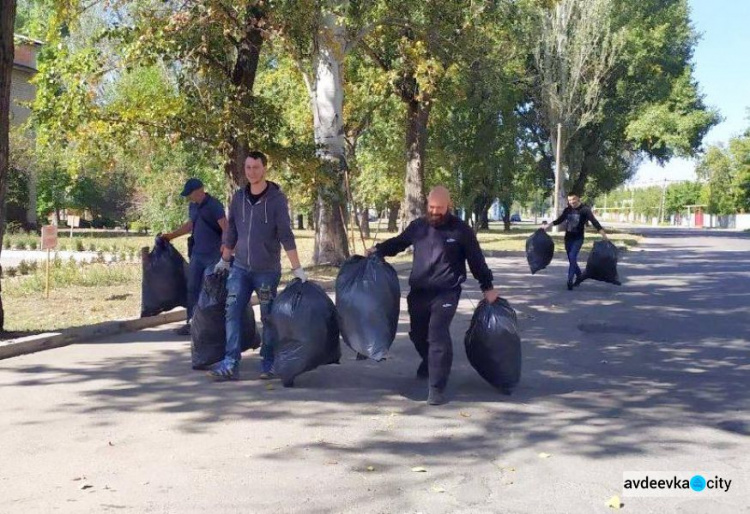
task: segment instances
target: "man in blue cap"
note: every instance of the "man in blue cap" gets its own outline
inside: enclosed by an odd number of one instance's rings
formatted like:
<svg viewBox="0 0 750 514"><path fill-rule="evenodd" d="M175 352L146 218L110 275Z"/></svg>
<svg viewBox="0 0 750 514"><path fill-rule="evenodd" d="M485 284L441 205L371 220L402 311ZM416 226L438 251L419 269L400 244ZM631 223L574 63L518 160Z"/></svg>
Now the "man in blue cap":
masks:
<svg viewBox="0 0 750 514"><path fill-rule="evenodd" d="M190 321L201 290L203 276L206 270L213 267L221 259L222 245L222 237L227 228L227 221L223 204L218 200L205 192L203 183L198 178L190 178L185 184L181 196L190 199L188 222L172 232L158 236L167 241L172 240L183 235L192 234L188 240L188 254L189 258L187 323L174 332L182 336L190 335Z"/></svg>

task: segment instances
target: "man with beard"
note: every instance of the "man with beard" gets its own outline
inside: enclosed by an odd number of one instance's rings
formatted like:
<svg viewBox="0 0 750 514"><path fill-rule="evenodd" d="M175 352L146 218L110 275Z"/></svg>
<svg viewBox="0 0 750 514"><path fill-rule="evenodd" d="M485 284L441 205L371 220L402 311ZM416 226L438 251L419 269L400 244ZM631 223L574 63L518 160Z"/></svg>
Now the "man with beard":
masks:
<svg viewBox="0 0 750 514"><path fill-rule="evenodd" d="M487 265L475 234L467 224L449 212L451 205L450 193L444 186L438 186L431 191L428 198L428 213L426 217L415 220L399 235L383 242L368 250L368 254L376 252L383 256L393 256L413 245L413 265L409 281L410 291L407 297L411 328L410 337L422 361L417 371L417 378L429 379L428 402L431 406L446 403L445 393L453 358L450 324L455 314L461 293L461 285L466 279L466 262L479 283L487 302L493 303L499 297L493 286L493 275Z"/></svg>

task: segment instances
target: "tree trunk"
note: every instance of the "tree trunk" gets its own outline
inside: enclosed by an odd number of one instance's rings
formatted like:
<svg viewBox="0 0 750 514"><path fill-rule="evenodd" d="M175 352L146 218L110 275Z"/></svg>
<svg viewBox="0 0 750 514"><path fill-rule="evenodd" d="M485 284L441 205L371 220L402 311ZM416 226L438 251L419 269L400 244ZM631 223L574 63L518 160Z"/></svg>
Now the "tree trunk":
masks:
<svg viewBox="0 0 750 514"><path fill-rule="evenodd" d="M359 213L360 213L359 220L359 226L362 232L363 237L367 239L371 238L370 234L369 215L369 209L366 207L360 206Z"/></svg>
<svg viewBox="0 0 750 514"><path fill-rule="evenodd" d="M407 102L408 122L406 137L406 153L407 163L406 167L404 213L405 214L404 225L406 226L414 220L424 216L426 212L426 197L424 179L424 173L426 157L427 135L427 127L431 106L429 101L412 100Z"/></svg>
<svg viewBox="0 0 750 514"><path fill-rule="evenodd" d="M397 232L398 230L399 213L400 203L398 202L390 202L388 205L388 232Z"/></svg>
<svg viewBox="0 0 750 514"><path fill-rule="evenodd" d="M14 56L14 27L16 8L16 0L0 0L0 249L1 251L6 225L6 205L9 171L9 144L10 100L11 84ZM0 332L4 332L4 310L2 302L2 287L0 283Z"/></svg>
<svg viewBox="0 0 750 514"><path fill-rule="evenodd" d="M315 222L316 214L316 208L314 205L312 209L307 215L307 222L308 230L310 230L315 231L316 229Z"/></svg>
<svg viewBox="0 0 750 514"><path fill-rule="evenodd" d="M244 36L239 42L236 58L230 79L233 85L238 87L243 99L243 103L251 107L253 92L263 41L262 27L266 13L264 8L250 5L247 9L244 24ZM249 151L247 138L241 131L228 136L227 143L229 149L225 169L225 173L230 182L228 186L233 192L236 188L244 187L247 183L244 171L244 162Z"/></svg>
<svg viewBox="0 0 750 514"><path fill-rule="evenodd" d="M326 11L321 14L321 25L314 38L313 61L314 76L309 90L314 121L314 132L321 173L323 179L318 187L316 203L317 209L315 243L313 264L318 265L324 264L339 265L349 257L349 248L343 214L345 204L342 186L346 167L343 121L343 82L341 74L345 52L347 37L346 27L339 24L335 15Z"/></svg>
<svg viewBox="0 0 750 514"><path fill-rule="evenodd" d="M37 204L37 174L35 170L29 170L26 172L28 181L28 206L26 216L27 230L32 231L38 229Z"/></svg>
<svg viewBox="0 0 750 514"><path fill-rule="evenodd" d="M297 229L300 230L304 230L304 215L300 214L298 214L297 217Z"/></svg>
<svg viewBox="0 0 750 514"><path fill-rule="evenodd" d="M511 232L511 216L510 209L511 207L510 202L504 201L500 201L503 208L503 214L504 232Z"/></svg>

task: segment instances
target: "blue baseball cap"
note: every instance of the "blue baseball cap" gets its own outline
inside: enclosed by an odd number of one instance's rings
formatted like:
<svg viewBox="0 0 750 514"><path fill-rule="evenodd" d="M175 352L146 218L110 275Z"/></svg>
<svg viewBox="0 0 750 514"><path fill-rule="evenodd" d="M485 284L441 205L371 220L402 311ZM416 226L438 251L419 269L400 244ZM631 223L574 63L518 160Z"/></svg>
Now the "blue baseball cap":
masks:
<svg viewBox="0 0 750 514"><path fill-rule="evenodd" d="M202 181L196 178L191 178L186 181L183 190L181 194L182 197L186 197L195 191L204 187Z"/></svg>

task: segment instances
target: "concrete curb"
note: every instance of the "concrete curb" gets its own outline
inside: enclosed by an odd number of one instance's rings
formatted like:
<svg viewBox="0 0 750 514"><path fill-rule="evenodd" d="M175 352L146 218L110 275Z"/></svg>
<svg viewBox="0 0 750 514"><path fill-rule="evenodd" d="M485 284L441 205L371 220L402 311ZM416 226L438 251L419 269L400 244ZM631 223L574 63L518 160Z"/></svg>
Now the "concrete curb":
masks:
<svg viewBox="0 0 750 514"><path fill-rule="evenodd" d="M51 332L0 342L0 360L62 347L76 343L90 341L99 337L116 335L129 332L133 332L162 325L184 321L186 316L186 311L183 307L175 310L150 317L106 322L63 330L58 332ZM329 293L335 285L335 280L315 281ZM403 263L393 266L397 271L401 272L409 269L412 265ZM257 305L257 299L253 296L252 301L253 306Z"/></svg>

